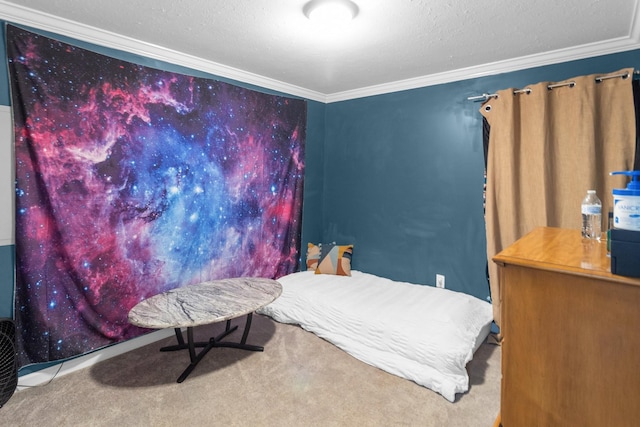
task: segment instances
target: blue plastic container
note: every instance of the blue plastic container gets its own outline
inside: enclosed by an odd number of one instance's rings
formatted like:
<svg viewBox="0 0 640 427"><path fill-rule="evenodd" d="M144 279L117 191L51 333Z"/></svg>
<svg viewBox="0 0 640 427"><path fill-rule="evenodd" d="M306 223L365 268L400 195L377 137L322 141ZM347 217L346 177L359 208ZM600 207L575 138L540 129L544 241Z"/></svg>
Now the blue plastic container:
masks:
<svg viewBox="0 0 640 427"><path fill-rule="evenodd" d="M626 175L631 177L631 181L627 185L626 189L613 189L613 228L618 229L636 231L640 232L640 171L620 171L616 172L612 172L611 175Z"/></svg>

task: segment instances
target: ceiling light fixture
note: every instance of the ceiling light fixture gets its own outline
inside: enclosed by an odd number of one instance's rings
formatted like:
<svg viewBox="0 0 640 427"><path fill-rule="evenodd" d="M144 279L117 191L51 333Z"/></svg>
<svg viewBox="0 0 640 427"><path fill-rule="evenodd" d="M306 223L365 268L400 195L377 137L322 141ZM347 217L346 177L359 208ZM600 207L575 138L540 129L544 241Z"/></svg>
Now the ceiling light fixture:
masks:
<svg viewBox="0 0 640 427"><path fill-rule="evenodd" d="M303 12L311 21L327 24L342 24L350 21L358 14L358 6L353 2L349 0L310 0L303 8Z"/></svg>

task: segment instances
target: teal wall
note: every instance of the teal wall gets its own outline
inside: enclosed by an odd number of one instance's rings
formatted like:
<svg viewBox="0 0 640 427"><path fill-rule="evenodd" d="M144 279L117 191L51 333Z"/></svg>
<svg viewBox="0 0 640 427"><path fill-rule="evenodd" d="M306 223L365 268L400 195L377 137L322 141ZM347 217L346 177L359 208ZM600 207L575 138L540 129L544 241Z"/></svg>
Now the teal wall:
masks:
<svg viewBox="0 0 640 427"><path fill-rule="evenodd" d="M10 96L8 74L8 66L6 58L6 34L4 30L4 22L0 20L0 24L2 28L2 31L0 31L0 50L2 53L2 60L0 60L0 105L6 106L10 105Z"/></svg>
<svg viewBox="0 0 640 427"><path fill-rule="evenodd" d="M322 240L354 244L353 268L400 280L434 285L436 272L446 276L446 287L484 298L490 296L486 278L486 243L482 201L484 161L482 142L482 119L479 113L480 103L468 101L468 97L511 87L519 88L542 81L557 81L580 75L611 72L626 67L640 68L640 50L627 52L405 91L329 104L326 109L325 157L322 211L307 219L322 223Z"/></svg>
<svg viewBox="0 0 640 427"><path fill-rule="evenodd" d="M0 245L0 317L4 317L13 318L13 299L14 279L15 249L14 245ZM0 105L6 106L10 105L9 88L6 59L0 60ZM2 58L6 58L5 46L6 45L4 29L0 33L0 50L2 53ZM0 167L6 167L7 163L7 159L0 159ZM5 205L10 202L5 200L0 200L0 204ZM0 218L0 221L8 221L8 218ZM0 236L0 238L6 238L9 236ZM0 24L3 24L1 20Z"/></svg>
<svg viewBox="0 0 640 427"><path fill-rule="evenodd" d="M14 245L4 245L0 247L0 317L9 318L13 318L13 298L15 254L15 250Z"/></svg>

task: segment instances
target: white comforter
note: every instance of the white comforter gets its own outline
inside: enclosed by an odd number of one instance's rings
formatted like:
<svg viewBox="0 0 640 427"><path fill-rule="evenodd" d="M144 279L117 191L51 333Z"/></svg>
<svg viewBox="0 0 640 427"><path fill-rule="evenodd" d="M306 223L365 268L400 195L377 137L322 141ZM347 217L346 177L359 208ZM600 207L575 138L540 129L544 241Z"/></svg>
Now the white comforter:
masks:
<svg viewBox="0 0 640 427"><path fill-rule="evenodd" d="M280 322L295 324L327 340L362 361L436 391L453 403L456 393L467 392L469 380L465 365L472 359L474 352L488 334L492 320L492 309L489 303L463 293L427 286L394 281L358 271L352 271L352 277L318 274L308 270L291 274L278 279L284 289L281 296L272 303L258 311Z"/></svg>

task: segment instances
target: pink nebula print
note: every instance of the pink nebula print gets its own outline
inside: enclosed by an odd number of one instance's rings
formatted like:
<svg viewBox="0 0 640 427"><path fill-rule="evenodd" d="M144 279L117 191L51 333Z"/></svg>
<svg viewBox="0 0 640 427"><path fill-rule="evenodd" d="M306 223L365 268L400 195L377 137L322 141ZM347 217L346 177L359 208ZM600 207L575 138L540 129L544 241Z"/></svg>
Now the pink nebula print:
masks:
<svg viewBox="0 0 640 427"><path fill-rule="evenodd" d="M211 279L246 276L275 278L297 270L300 246L306 107L306 101L262 93L213 80L157 70L104 56L8 25L7 41L15 130L16 180L16 256L17 260L16 319L21 334L18 340L20 366L71 357L148 332L127 323L127 312L142 299L163 291Z"/></svg>

